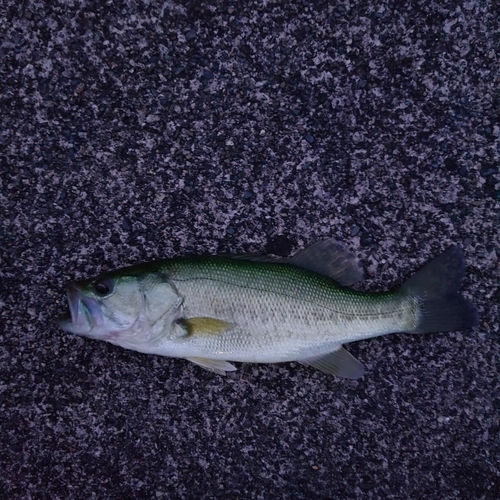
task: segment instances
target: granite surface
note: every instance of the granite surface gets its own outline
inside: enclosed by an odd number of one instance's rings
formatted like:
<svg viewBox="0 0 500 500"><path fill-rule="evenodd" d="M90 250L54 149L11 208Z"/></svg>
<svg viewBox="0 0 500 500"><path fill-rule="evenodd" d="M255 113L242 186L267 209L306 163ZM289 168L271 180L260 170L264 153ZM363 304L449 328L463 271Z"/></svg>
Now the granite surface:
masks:
<svg viewBox="0 0 500 500"><path fill-rule="evenodd" d="M289 1L25 1L3 0L0 11L0 498L18 499L252 498L497 499L500 489L499 229L500 225L500 8L496 0L387 0ZM361 258L367 274L361 289L375 291L398 287L408 275L454 242L463 246L468 266L463 291L481 311L480 325L472 331L414 336L397 334L352 344L347 348L367 366L361 380L337 379L295 363L275 365L238 365L238 371L221 378L185 361L143 355L59 331L53 319L67 311L63 283L124 265L173 255L262 252L286 255L327 236L343 242Z"/></svg>

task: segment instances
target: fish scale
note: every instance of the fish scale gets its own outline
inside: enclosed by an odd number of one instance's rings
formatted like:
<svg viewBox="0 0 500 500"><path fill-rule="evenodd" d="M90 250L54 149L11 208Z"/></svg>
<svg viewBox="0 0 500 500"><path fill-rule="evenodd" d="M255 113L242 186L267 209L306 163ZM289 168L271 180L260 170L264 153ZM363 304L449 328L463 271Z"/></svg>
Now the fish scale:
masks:
<svg viewBox="0 0 500 500"><path fill-rule="evenodd" d="M232 260L218 261L208 258L190 262L181 261L175 264L167 271L178 292L184 299L185 314L189 317L213 316L238 325L226 333L209 340L196 338L191 340L192 347L188 346L189 341L184 341L185 355L201 343L208 349L213 346L211 354L219 356L230 355L232 361L252 361L263 355L261 347L272 347L273 351L265 355L267 362L289 361L306 348L314 348L310 342L317 344L341 345L347 338L351 341L396 330L403 331L411 328L415 321L416 309L402 306L405 301L411 301L411 297L397 299L391 294L368 294L332 287L332 281L303 269L284 265L277 269L271 264Z"/></svg>

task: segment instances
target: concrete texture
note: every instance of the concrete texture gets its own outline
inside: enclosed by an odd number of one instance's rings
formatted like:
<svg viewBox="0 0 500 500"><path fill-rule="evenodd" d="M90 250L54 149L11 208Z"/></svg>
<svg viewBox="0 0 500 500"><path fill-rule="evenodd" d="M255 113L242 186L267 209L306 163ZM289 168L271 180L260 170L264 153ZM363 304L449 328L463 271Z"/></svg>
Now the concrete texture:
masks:
<svg viewBox="0 0 500 500"><path fill-rule="evenodd" d="M496 499L500 490L499 226L500 222L499 6L492 0L286 2L268 1L26 1L5 0L0 7L0 277L0 497L11 499L253 498ZM361 258L368 275L360 287L370 291L390 289L453 242L463 245L468 265L464 291L482 313L479 327L473 331L415 336L398 334L349 345L348 349L368 367L364 378L353 381L330 377L298 364L244 365L224 379L184 361L143 355L63 333L52 321L66 311L63 283L130 263L187 254L266 252L286 255L326 236L342 241Z"/></svg>

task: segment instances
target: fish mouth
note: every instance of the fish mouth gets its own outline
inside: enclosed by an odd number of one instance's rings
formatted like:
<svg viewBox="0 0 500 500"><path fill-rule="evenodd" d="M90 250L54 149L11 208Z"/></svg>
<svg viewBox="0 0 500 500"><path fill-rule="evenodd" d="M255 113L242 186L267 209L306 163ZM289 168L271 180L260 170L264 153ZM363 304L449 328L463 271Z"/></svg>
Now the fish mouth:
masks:
<svg viewBox="0 0 500 500"><path fill-rule="evenodd" d="M76 284L72 283L66 286L66 292L70 313L58 319L57 322L62 329L70 333L81 335L89 335L92 330L97 326L103 326L103 317L100 305L97 301L88 297L83 294Z"/></svg>

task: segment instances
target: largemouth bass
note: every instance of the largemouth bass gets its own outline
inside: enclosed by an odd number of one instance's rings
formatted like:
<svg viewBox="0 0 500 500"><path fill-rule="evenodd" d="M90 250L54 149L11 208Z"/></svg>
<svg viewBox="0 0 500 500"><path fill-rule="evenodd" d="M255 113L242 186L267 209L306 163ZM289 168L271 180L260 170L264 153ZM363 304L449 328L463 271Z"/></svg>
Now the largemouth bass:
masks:
<svg viewBox="0 0 500 500"><path fill-rule="evenodd" d="M124 268L67 286L70 315L59 320L60 327L68 332L108 342L144 353L183 358L220 374L237 369L229 362L272 363L295 361L312 366L324 372L347 378L358 378L364 374L364 366L344 348L342 344L396 332L417 333L455 331L477 326L478 317L475 307L460 294L465 267L462 251L457 245L451 247L420 270L396 291L375 293L360 292L347 288L363 277L361 267L353 255L332 239L317 243L288 259L277 260L269 257L231 256L184 257L158 261Z"/></svg>

